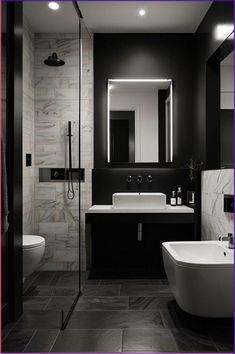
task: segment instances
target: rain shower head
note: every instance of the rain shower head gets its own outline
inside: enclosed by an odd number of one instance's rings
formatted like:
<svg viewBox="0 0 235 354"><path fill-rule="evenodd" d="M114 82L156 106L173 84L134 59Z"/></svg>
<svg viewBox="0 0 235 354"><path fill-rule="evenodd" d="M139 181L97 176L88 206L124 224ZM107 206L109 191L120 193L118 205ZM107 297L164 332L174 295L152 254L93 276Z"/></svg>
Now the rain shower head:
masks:
<svg viewBox="0 0 235 354"><path fill-rule="evenodd" d="M44 60L44 63L49 66L61 66L65 64L66 63L62 60L57 58L59 57L57 55L54 51L51 56L48 57L48 59Z"/></svg>

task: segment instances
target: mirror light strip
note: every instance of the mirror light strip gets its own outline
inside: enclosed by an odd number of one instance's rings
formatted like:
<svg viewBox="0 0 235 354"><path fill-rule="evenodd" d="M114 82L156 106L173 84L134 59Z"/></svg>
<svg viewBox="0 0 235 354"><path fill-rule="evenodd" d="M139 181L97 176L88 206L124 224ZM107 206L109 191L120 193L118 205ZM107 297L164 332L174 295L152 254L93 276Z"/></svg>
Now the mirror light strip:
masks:
<svg viewBox="0 0 235 354"><path fill-rule="evenodd" d="M108 79L107 88L107 162L110 163L110 88L109 84L112 82L170 82L170 162L173 162L173 83L171 79Z"/></svg>
<svg viewBox="0 0 235 354"><path fill-rule="evenodd" d="M108 80L107 89L107 154L108 164L110 161L110 89L109 84L110 80Z"/></svg>
<svg viewBox="0 0 235 354"><path fill-rule="evenodd" d="M170 89L170 162L173 162L173 83L171 80Z"/></svg>
<svg viewBox="0 0 235 354"><path fill-rule="evenodd" d="M170 82L173 80L169 79L110 79L107 81L112 82Z"/></svg>

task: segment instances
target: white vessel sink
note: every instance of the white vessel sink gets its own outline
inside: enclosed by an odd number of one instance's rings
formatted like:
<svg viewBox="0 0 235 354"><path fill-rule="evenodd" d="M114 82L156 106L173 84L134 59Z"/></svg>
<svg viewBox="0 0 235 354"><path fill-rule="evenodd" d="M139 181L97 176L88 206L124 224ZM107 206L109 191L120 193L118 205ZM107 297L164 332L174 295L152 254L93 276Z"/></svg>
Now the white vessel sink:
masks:
<svg viewBox="0 0 235 354"><path fill-rule="evenodd" d="M113 208L118 209L162 209L166 208L166 195L162 193L114 193L112 197L112 200Z"/></svg>

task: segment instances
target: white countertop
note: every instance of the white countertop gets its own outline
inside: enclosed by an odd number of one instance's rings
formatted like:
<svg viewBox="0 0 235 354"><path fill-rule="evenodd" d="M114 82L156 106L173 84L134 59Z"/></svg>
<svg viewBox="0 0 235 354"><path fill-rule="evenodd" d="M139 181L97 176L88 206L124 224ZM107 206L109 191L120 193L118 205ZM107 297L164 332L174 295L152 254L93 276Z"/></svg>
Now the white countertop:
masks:
<svg viewBox="0 0 235 354"><path fill-rule="evenodd" d="M112 205L94 205L85 212L90 213L194 213L194 209L187 206L181 205L183 206L173 206L167 205L166 208L162 209L121 209L115 208L114 209Z"/></svg>

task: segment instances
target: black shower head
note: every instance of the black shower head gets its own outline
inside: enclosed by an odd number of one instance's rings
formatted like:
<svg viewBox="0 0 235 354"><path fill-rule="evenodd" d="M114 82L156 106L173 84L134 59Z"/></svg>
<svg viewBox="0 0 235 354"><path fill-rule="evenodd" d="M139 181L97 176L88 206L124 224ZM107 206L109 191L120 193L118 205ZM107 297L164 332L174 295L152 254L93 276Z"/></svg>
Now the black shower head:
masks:
<svg viewBox="0 0 235 354"><path fill-rule="evenodd" d="M54 51L51 56L48 57L48 59L44 60L44 63L49 66L61 66L65 64L66 63L62 60L57 58L59 57L57 55Z"/></svg>

